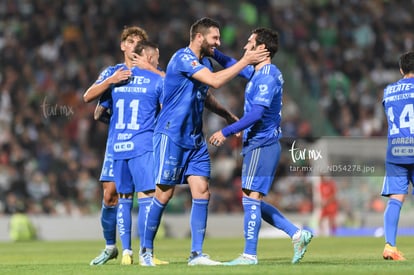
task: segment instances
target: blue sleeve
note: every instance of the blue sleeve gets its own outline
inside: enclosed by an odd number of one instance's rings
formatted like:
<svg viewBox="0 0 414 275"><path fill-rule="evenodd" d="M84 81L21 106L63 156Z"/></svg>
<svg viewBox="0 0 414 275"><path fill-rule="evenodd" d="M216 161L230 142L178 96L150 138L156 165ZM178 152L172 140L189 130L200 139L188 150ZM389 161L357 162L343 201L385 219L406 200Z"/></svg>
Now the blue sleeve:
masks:
<svg viewBox="0 0 414 275"><path fill-rule="evenodd" d="M214 55L213 57L222 67L227 68L233 65L237 62L234 58L224 55L223 53L216 49L214 49Z"/></svg>
<svg viewBox="0 0 414 275"><path fill-rule="evenodd" d="M162 77L160 77L158 83L157 81L157 85L156 90L159 104L162 104L163 102L163 96L164 88L163 90L164 84L164 78Z"/></svg>
<svg viewBox="0 0 414 275"><path fill-rule="evenodd" d="M237 63L237 60L231 57L227 56L218 50L216 49L214 49L214 54L213 58L224 68L227 68ZM246 79L250 79L251 76L253 72L253 66L249 65L250 66L246 66L238 75Z"/></svg>
<svg viewBox="0 0 414 275"><path fill-rule="evenodd" d="M189 54L184 52L180 52L176 54L173 57L172 61L170 61L170 65L172 62L174 66L174 70L184 73L186 76L190 77L197 72L206 67L204 64L202 64L194 54Z"/></svg>
<svg viewBox="0 0 414 275"><path fill-rule="evenodd" d="M222 134L226 137L237 133L251 126L261 118L265 110L265 107L261 105L253 105L251 111L247 113L238 121L234 123L229 125L222 129Z"/></svg>

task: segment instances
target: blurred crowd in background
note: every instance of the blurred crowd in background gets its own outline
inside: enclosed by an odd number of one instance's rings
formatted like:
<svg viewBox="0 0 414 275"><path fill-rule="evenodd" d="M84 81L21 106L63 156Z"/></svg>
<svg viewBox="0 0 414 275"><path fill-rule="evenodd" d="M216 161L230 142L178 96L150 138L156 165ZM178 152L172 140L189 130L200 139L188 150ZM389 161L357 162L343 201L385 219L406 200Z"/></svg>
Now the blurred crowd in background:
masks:
<svg viewBox="0 0 414 275"><path fill-rule="evenodd" d="M165 68L171 55L178 49L188 45L190 25L196 20L205 16L213 18L221 24L221 51L238 59L243 53L243 49L251 30L259 26L269 27L278 31L280 36L280 50L273 60L281 70L285 80L282 123L284 138L311 140L319 136L369 137L386 135L386 125L381 102L384 85L400 78L397 60L401 53L414 49L414 19L412 12L413 0L392 1L382 0L365 1L349 0L213 0L205 1L183 0L70 0L64 1L30 0L5 0L0 2L0 214L8 215L20 210L30 214L67 215L91 215L100 210L102 191L99 179L107 134L107 126L93 120L94 104L83 103L82 95L95 80L104 67L121 62L123 57L119 47L120 34L124 26L138 25L147 31L151 40L157 43L160 49L160 67ZM232 213L241 212L240 174L241 170L240 139L230 137L220 149L211 148L212 169L210 210L214 213ZM314 207L313 181L305 174L294 174L286 171L287 158L282 157L277 177L268 198L284 212L311 213ZM236 79L215 92L218 99L238 116L243 114L244 80ZM358 187L356 194L364 197L365 203L359 206L365 211L382 211L381 205L374 208L369 196L380 194L380 185L367 183ZM167 211L180 213L188 210L188 188L179 188ZM224 126L224 120L206 111L205 116L205 136ZM356 198L340 196L342 210ZM345 183L337 186L339 195L350 191Z"/></svg>

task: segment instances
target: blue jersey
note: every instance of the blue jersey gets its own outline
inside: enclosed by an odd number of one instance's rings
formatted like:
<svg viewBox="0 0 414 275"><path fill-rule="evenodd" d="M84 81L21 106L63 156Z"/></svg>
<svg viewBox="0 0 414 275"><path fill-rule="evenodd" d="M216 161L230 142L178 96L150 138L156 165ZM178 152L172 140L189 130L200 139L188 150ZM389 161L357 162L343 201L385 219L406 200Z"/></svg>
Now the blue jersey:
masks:
<svg viewBox="0 0 414 275"><path fill-rule="evenodd" d="M111 114L112 112L112 107L111 88L109 88L101 95L99 99L98 104L104 107L110 111ZM105 80L113 74L122 64L119 64L119 65L107 67L107 68L103 70L94 84L99 84ZM111 156L110 157L111 161L112 160L113 148L113 142L112 127L109 126L108 129L107 142L105 155ZM105 162L104 165L105 167ZM108 168L103 168L106 169Z"/></svg>
<svg viewBox="0 0 414 275"><path fill-rule="evenodd" d="M383 104L388 123L388 143L386 157L386 161L391 163L408 164L414 163L414 78L406 78L398 81L387 86L384 90Z"/></svg>
<svg viewBox="0 0 414 275"><path fill-rule="evenodd" d="M113 128L109 127L108 128L108 132L105 153L102 168L100 177L100 181L114 181L113 166L113 137L111 129ZM112 101L111 94L110 90L106 90L101 96L99 100L98 105L105 107L105 108L111 112L112 112Z"/></svg>
<svg viewBox="0 0 414 275"><path fill-rule="evenodd" d="M210 61L206 58L199 61L196 55L187 47L179 50L174 54L168 64L166 72L164 88L163 106L159 116L155 131L157 133L162 133L170 137L175 143L181 147L189 149L198 148L205 143L202 131L203 123L202 124L204 104L209 86L192 78L193 74L204 68L212 69Z"/></svg>
<svg viewBox="0 0 414 275"><path fill-rule="evenodd" d="M127 83L114 85L111 87L113 107L111 119L109 127L112 128L113 144L113 159L130 159L153 150L152 139L157 114L159 110L160 98L163 87L163 78L157 74L149 71L133 67L131 76Z"/></svg>
<svg viewBox="0 0 414 275"><path fill-rule="evenodd" d="M260 146L270 144L276 141L280 138L281 131L280 127L281 119L283 84L283 78L281 73L277 67L273 64L267 64L253 74L246 86L245 93L245 98L244 113L248 113L251 109L253 105L260 105L265 107L263 117L250 127L244 130L243 137L243 152L249 151Z"/></svg>

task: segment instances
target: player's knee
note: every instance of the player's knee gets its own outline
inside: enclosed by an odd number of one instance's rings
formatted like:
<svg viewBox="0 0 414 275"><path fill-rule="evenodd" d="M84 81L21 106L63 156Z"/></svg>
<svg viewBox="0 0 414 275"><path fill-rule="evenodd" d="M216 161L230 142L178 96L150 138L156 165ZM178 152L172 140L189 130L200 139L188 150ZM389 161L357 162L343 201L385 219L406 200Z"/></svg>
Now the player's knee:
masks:
<svg viewBox="0 0 414 275"><path fill-rule="evenodd" d="M195 199L208 199L206 200L210 199L210 193L209 189L201 190L200 188L199 190L195 190L194 193L192 190L192 197Z"/></svg>
<svg viewBox="0 0 414 275"><path fill-rule="evenodd" d="M104 196L104 199L103 200L105 205L110 206L116 206L118 203L118 196Z"/></svg>
<svg viewBox="0 0 414 275"><path fill-rule="evenodd" d="M155 196L158 201L163 204L167 204L172 197L172 193L156 193Z"/></svg>
<svg viewBox="0 0 414 275"><path fill-rule="evenodd" d="M109 206L113 206L117 205L118 201L118 195L117 193L105 192L104 191L103 201L105 205Z"/></svg>
<svg viewBox="0 0 414 275"><path fill-rule="evenodd" d="M113 206L117 205L118 201L118 196L115 183L114 182L106 181L108 182L103 182L103 200L104 204L109 206Z"/></svg>

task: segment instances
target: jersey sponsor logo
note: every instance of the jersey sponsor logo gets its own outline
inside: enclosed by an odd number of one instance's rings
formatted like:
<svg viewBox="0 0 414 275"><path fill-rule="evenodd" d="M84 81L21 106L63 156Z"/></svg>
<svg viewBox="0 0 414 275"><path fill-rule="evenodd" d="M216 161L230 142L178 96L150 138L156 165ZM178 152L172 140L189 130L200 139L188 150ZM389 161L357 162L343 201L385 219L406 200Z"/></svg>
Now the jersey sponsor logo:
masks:
<svg viewBox="0 0 414 275"><path fill-rule="evenodd" d="M384 97L384 101L385 103L397 101L410 99L414 98L414 93L405 93L401 94L393 95L388 95Z"/></svg>
<svg viewBox="0 0 414 275"><path fill-rule="evenodd" d="M147 93L147 89L146 87L128 86L122 86L115 88L113 92L116 93L145 93L143 94Z"/></svg>
<svg viewBox="0 0 414 275"><path fill-rule="evenodd" d="M392 155L397 156L414 156L414 147L412 146L395 146L397 147L393 147L391 151Z"/></svg>
<svg viewBox="0 0 414 275"><path fill-rule="evenodd" d="M256 98L255 101L260 102L269 102L269 100L265 98Z"/></svg>
<svg viewBox="0 0 414 275"><path fill-rule="evenodd" d="M260 84L262 85L259 85L258 89L259 88L260 97L261 96L263 96L269 93L268 89L268 85L264 84Z"/></svg>
<svg viewBox="0 0 414 275"><path fill-rule="evenodd" d="M171 170L164 170L163 173L162 178L165 180L178 180L181 174L182 170L182 168L175 168Z"/></svg>
<svg viewBox="0 0 414 275"><path fill-rule="evenodd" d="M117 138L117 140L127 140L131 139L132 135L131 133L118 133Z"/></svg>
<svg viewBox="0 0 414 275"><path fill-rule="evenodd" d="M123 216L123 209L122 211L123 205L121 204L120 203L119 207L117 220L118 222L119 235L122 236L126 233L125 222Z"/></svg>
<svg viewBox="0 0 414 275"><path fill-rule="evenodd" d="M248 240L254 239L254 237L255 227L257 226L256 219L257 221L257 216L255 213L257 206L256 205L252 205L251 208L250 220L248 222L248 228L247 235L247 239L250 239Z"/></svg>
<svg viewBox="0 0 414 275"><path fill-rule="evenodd" d="M249 240L254 239L254 229L256 226L256 221L250 221L248 222L248 226L247 239Z"/></svg>
<svg viewBox="0 0 414 275"><path fill-rule="evenodd" d="M130 82L130 83L139 85L146 84L150 83L150 79L148 78L143 77L145 76L133 76Z"/></svg>
<svg viewBox="0 0 414 275"><path fill-rule="evenodd" d="M400 84L388 86L385 90L385 96L389 95L390 94L403 91L409 91L413 89L414 89L414 87L412 83L400 83Z"/></svg>
<svg viewBox="0 0 414 275"><path fill-rule="evenodd" d="M119 142L114 144L114 151L117 152L123 152L130 151L134 149L134 143L130 141L128 142Z"/></svg>
<svg viewBox="0 0 414 275"><path fill-rule="evenodd" d="M166 166L167 165L176 166L178 163L179 162L173 159L168 159L166 160L165 161Z"/></svg>

